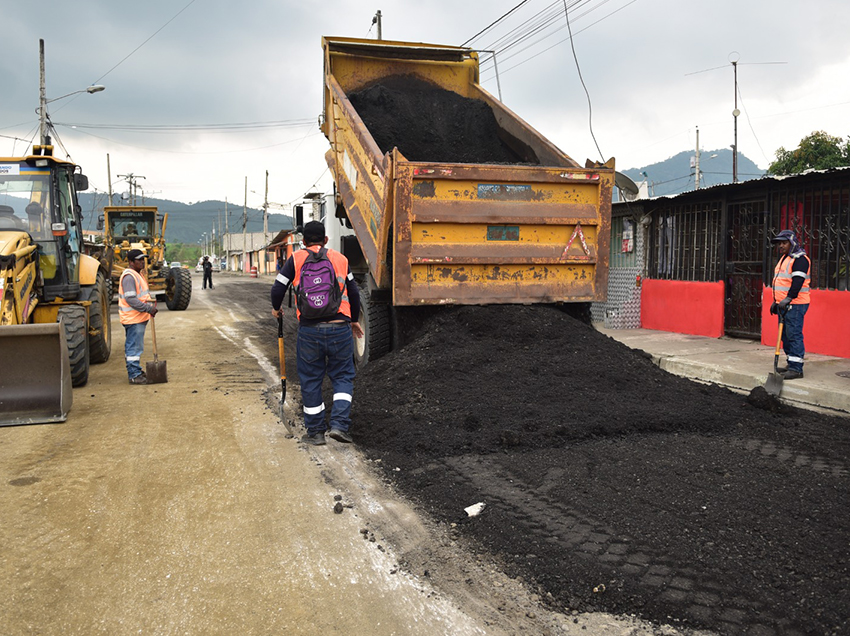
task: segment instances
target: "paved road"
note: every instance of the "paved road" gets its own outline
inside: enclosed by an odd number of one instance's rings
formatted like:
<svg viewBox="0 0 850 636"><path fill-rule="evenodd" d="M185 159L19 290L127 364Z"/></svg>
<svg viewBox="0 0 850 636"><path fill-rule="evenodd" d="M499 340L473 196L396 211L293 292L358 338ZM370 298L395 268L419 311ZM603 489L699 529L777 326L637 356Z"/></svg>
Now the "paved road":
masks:
<svg viewBox="0 0 850 636"><path fill-rule="evenodd" d="M569 616L544 611L537 598L484 557L468 555L446 532L422 519L409 507L386 491L356 448L328 445L319 456L286 437L276 414L276 331L266 299L270 282L222 275L216 276L216 290L203 291L196 279L193 300L187 312L162 312L157 319L159 354L167 363L169 383L149 386L128 386L123 361L123 334L113 310L114 339L111 360L93 368L88 386L74 390L73 412L64 424L0 428L0 631L4 634L474 634L650 634L654 628L600 614ZM292 373L290 407L297 407L297 384ZM143 363L151 359L149 338Z"/></svg>

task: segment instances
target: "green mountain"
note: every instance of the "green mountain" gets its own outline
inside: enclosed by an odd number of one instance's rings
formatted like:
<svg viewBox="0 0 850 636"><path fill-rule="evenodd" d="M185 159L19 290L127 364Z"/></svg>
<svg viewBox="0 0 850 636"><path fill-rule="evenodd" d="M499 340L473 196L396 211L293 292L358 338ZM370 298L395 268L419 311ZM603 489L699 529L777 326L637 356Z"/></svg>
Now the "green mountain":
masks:
<svg viewBox="0 0 850 636"><path fill-rule="evenodd" d="M156 206L160 213L168 213L168 219L165 235L166 242L170 244L179 243L194 244L200 241L204 232L209 236L214 229L216 236L227 227L230 232L242 233L243 227L243 216L246 216L246 232L263 232L263 209L247 208L247 215L243 214L242 206L227 203L227 218L225 222L225 201L206 201L190 204L146 197L144 205ZM106 195L84 192L79 194L79 201L83 211L83 230L96 230L97 220L107 202ZM284 229L293 229L293 219L287 214L269 213L268 232L273 235Z"/></svg>
<svg viewBox="0 0 850 636"><path fill-rule="evenodd" d="M638 168L633 168L620 171L637 183L648 180L650 196L670 196L695 189L695 172L690 160L694 155L694 151L683 151L664 161ZM732 168L733 158L731 149L701 150L700 159L701 187L705 188L721 184L732 183ZM751 160L739 152L737 169L739 182L764 176L766 171L761 169Z"/></svg>

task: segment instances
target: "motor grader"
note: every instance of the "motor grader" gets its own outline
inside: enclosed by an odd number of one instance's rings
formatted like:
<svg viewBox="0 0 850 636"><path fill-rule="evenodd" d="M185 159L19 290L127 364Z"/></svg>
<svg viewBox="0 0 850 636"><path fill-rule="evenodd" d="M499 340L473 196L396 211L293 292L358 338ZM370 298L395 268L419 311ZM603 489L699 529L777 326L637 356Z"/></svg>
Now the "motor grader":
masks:
<svg viewBox="0 0 850 636"><path fill-rule="evenodd" d="M88 189L88 180L72 162L54 158L52 145L33 145L32 155L19 158L0 158L0 425L64 421L72 403L72 387L86 385L90 363L104 363L111 355L111 337L107 281L110 275L104 264L83 252L82 215L76 192Z"/></svg>
<svg viewBox="0 0 850 636"><path fill-rule="evenodd" d="M161 215L155 206L106 206L98 220L98 229L104 230L104 250L111 261L111 289L117 289L122 272L128 267L127 254L131 249L139 249L147 255L146 264L146 274L151 294L164 301L168 309L176 311L185 310L190 303L192 287L191 274L187 269L170 267L165 258L166 245L164 235L167 224L168 214Z"/></svg>

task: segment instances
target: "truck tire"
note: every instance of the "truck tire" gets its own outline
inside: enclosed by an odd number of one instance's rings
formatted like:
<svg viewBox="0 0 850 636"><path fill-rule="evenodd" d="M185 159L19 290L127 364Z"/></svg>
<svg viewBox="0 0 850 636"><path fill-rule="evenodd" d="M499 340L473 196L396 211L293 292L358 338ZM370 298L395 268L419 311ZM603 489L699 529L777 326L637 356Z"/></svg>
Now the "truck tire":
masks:
<svg viewBox="0 0 850 636"><path fill-rule="evenodd" d="M360 290L361 306L360 324L364 332L363 338L355 338L354 356L356 365L360 367L383 356L391 350L392 337L391 320L391 308L388 303L372 302L370 294L366 285L358 282L358 286Z"/></svg>
<svg viewBox="0 0 850 636"><path fill-rule="evenodd" d="M110 308L109 291L106 277L102 272L98 272L94 292L91 298L91 305L89 309L90 323L91 328L89 341L90 361L95 364L104 363L109 359L111 351L111 323L109 314Z"/></svg>
<svg viewBox="0 0 850 636"><path fill-rule="evenodd" d="M84 386L88 380L90 360L86 312L86 308L81 305L65 305L58 308L58 321L63 322L70 362L72 383L73 387Z"/></svg>
<svg viewBox="0 0 850 636"><path fill-rule="evenodd" d="M166 304L169 310L176 311L186 310L190 302L192 290L192 282L190 270L183 268L174 268L169 270L169 274L166 283Z"/></svg>

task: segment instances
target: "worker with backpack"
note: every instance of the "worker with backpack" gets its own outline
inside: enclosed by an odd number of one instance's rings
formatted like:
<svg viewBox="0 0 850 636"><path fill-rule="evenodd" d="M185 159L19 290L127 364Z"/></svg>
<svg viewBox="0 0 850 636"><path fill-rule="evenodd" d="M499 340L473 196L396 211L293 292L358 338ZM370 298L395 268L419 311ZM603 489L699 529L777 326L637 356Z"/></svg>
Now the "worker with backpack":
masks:
<svg viewBox="0 0 850 636"><path fill-rule="evenodd" d="M300 381L306 433L302 438L302 442L313 445L325 445L325 431L333 439L347 444L353 441L349 432L354 373L353 337L363 338L363 331L358 321L360 313L360 293L345 256L335 250L325 247L328 241L322 222L312 221L303 226L303 249L295 252L279 270L271 290L272 313L275 318L281 317L281 306L289 284L293 285L297 302L296 312L299 322L297 342L297 369ZM333 402L329 422L326 423L322 387L325 375L329 376L333 389Z"/></svg>

